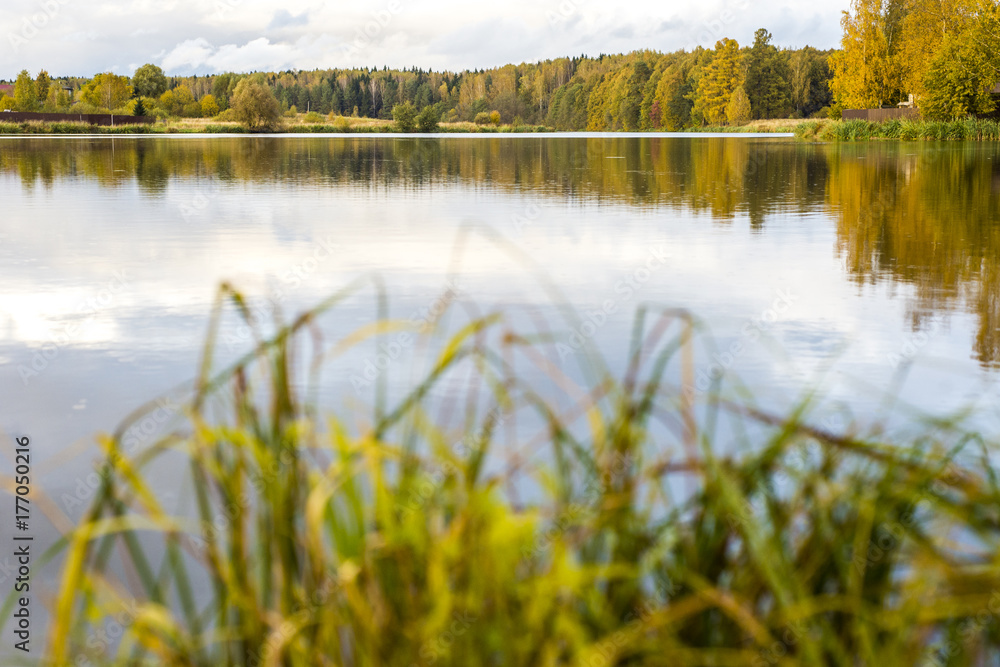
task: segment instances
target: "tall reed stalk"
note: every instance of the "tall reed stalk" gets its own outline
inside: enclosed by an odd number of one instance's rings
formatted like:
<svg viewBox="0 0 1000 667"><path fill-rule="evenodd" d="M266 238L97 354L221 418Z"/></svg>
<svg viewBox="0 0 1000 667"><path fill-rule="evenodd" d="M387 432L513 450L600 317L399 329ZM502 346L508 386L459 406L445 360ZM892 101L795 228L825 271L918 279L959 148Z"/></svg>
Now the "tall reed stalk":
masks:
<svg viewBox="0 0 1000 667"><path fill-rule="evenodd" d="M366 418L347 412L320 415L311 393L330 358L373 335L398 330L400 324L382 320L309 359L301 356L320 339L318 317L336 306L345 291L301 316L223 372L213 372L216 339L225 302L251 320L244 296L224 286L184 423L134 458L122 454L122 428L101 440L106 453L101 488L83 520L66 538L61 582L53 607L44 664L293 666L530 665L983 665L1000 652L1000 486L988 446L951 423L928 423L918 439L892 443L811 424L812 399L780 417L715 395L697 399L679 388L678 377L691 377L691 351L697 329L684 313L639 311L624 373L618 378L599 363L589 367L590 386L577 387L539 353L539 340L518 334L502 315L473 319L438 347L429 374L393 404L382 398ZM458 427L441 410L434 390L454 375L467 376L479 377ZM575 398L570 406L546 396L514 373L528 362ZM167 470L186 471L168 483L190 495L185 511L166 508L154 489ZM111 622L123 628L120 639L106 645L92 641ZM739 451L721 451L722 431L734 433ZM531 421L542 425L535 437L516 427Z"/></svg>

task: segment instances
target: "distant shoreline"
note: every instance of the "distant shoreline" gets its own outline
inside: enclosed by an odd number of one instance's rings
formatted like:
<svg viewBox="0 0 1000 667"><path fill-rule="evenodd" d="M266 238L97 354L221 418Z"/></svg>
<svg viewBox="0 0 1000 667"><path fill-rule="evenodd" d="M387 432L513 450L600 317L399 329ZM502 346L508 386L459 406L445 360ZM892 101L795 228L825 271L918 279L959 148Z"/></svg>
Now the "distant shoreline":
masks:
<svg viewBox="0 0 1000 667"><path fill-rule="evenodd" d="M180 119L154 124L99 126L78 122L51 122L29 121L14 123L0 121L0 137L55 136L213 136L308 136L320 134L385 135L416 138L449 135L524 135L614 137L649 137L672 138L711 136L795 138L803 141L824 142L896 141L1000 141L1000 121L985 119L971 119L942 122L912 120L874 121L852 120L802 120L792 119L760 121L741 126L692 128L678 132L559 131L545 126L529 125L477 125L473 123L441 123L435 133L398 133L393 122L361 118L339 118L333 123L309 123L292 121L275 130L267 132L252 132L237 123L215 123L200 119Z"/></svg>

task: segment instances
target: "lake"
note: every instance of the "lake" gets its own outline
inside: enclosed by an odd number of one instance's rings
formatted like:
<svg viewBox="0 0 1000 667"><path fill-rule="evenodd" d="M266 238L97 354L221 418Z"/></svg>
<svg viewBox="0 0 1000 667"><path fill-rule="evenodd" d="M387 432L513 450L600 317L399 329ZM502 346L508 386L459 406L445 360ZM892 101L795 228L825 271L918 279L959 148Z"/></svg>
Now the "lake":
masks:
<svg viewBox="0 0 1000 667"><path fill-rule="evenodd" d="M774 138L578 135L412 137L381 136L181 137L162 138L40 137L0 139L0 331L0 425L6 434L31 434L40 484L55 498L80 486L94 457L93 433L110 430L132 410L194 378L220 281L229 281L246 294L253 320L269 331L276 312L287 318L360 278L361 286L321 320L326 345L377 319L380 288L389 315L453 331L481 314L504 312L504 328L534 338L545 361L571 378L584 379L594 354L621 375L638 307L689 310L702 325L687 386L696 395L745 389L763 406L781 411L816 388L821 399L815 417L904 428L913 415L945 415L975 405L974 425L991 434L998 433L1000 346L1000 144L890 143L826 145ZM322 404L337 411L371 403L377 377L397 396L429 362L427 350L389 334L330 360L319 388ZM251 349L254 339L229 308L219 331L219 365ZM550 377L526 368L527 380L554 391ZM440 401L461 390L457 382L441 386ZM71 517L83 510L62 506Z"/></svg>

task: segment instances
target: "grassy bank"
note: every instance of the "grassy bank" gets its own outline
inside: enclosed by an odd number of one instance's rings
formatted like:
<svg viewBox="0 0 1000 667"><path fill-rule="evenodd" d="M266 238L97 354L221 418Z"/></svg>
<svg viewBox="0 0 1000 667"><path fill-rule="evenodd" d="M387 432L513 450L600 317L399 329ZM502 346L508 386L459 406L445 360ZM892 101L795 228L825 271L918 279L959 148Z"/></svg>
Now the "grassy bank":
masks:
<svg viewBox="0 0 1000 667"><path fill-rule="evenodd" d="M771 119L769 120L761 120L738 126L709 126L684 130L686 132L709 133L793 133L795 129L803 121L792 119Z"/></svg>
<svg viewBox="0 0 1000 667"><path fill-rule="evenodd" d="M968 119L948 122L899 120L876 122L859 120L841 121L811 121L803 123L795 128L795 135L802 139L826 141L916 140L927 141L993 141L1000 140L1000 122L994 120L978 119Z"/></svg>
<svg viewBox="0 0 1000 667"><path fill-rule="evenodd" d="M390 404L379 376L373 409L320 415L312 398L323 365L373 334L398 334L399 325L383 322L311 354L309 377L294 379L320 316L349 294L346 290L297 320L223 372L210 371L224 307L253 319L242 296L223 288L193 395L175 413L174 429L132 456L126 452L129 434L163 404L149 406L102 440L106 454L92 505L61 547L66 557L43 664L276 665L497 665L979 665L1000 649L1000 481L983 442L951 423L927 423L914 441L888 442L832 421L817 425L809 402L785 416L679 391L680 378L693 376L690 346L697 329L685 313L640 311L621 377L591 358L588 386L576 387L500 315L471 320L448 340L421 333L415 346L435 360L428 376ZM478 390L453 413L430 404L440 387L478 377ZM542 396L513 372L530 364L564 389L572 404ZM164 504L153 488L169 468L185 471L168 486L191 499L186 514ZM735 453L723 451L717 434L721 424L746 439ZM529 417L542 424L534 437L514 428Z"/></svg>
<svg viewBox="0 0 1000 667"><path fill-rule="evenodd" d="M816 120L804 121L785 119L752 122L748 125L692 128L683 131L696 134L765 133L794 133L798 139L820 141L919 140L927 141L1000 141L1000 122L992 120L967 120L947 122L913 121L889 121L885 122ZM114 127L103 127L74 122L47 123L34 121L18 123L0 122L0 134L181 134L198 133L221 134L245 134L249 131L240 124L209 119L171 119L154 125L121 125ZM292 118L285 118L275 133L395 133L393 121L375 119L340 117L313 123L302 115ZM469 122L440 123L437 133L533 133L554 131L544 126L479 125Z"/></svg>
<svg viewBox="0 0 1000 667"><path fill-rule="evenodd" d="M186 134L197 133L220 134L245 134L249 132L244 126L234 122L222 122L209 119L173 119L151 125L120 125L113 127L97 126L79 122L46 122L32 121L16 123L0 121L0 134ZM356 118L338 118L330 122L309 122L299 119L288 119L272 131L279 133L395 133L396 129L392 121ZM440 123L437 133L476 133L547 132L552 130L543 126L507 125L495 126L489 125L485 126L464 122L460 123Z"/></svg>

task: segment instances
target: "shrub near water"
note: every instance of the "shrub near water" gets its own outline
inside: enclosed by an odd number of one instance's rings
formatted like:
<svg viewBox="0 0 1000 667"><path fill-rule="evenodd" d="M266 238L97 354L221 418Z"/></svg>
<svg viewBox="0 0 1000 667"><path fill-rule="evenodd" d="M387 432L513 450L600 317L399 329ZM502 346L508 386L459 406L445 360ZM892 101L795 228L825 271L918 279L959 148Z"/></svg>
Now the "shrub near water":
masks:
<svg viewBox="0 0 1000 667"><path fill-rule="evenodd" d="M350 293L346 290L303 316L222 374L210 375L214 332L182 427L133 459L121 453L127 423L101 442L107 454L94 504L70 535L46 653L46 664L66 665L82 657L97 664L249 665L845 665L979 664L1000 649L1000 485L984 444L952 423L930 422L912 442L885 443L840 429L835 422L810 427L808 403L780 418L720 399L698 411L669 379L676 364L690 368L691 320L685 314L639 312L623 376L615 377L592 359L592 387L573 390L575 405L549 402L511 374L511 359L547 366L530 341L511 330L500 315L469 321L448 341L424 340L436 357L429 376L393 405L378 400L370 417L355 427L344 414L319 417L292 379L296 348L324 312ZM471 402L460 431L435 418L427 399L454 375L464 383L475 368L490 399ZM170 515L148 484L167 459L190 461L187 481L172 483L193 493L194 519ZM715 450L717 420L756 436L734 456ZM534 439L523 433L499 450L494 437L531 413L543 423ZM127 619L119 645L99 651L87 640L123 613ZM397 332L400 325L381 321L332 346L333 357L372 334ZM223 293L252 326L245 298L225 287ZM115 576L122 564L139 586L129 591Z"/></svg>
<svg viewBox="0 0 1000 667"><path fill-rule="evenodd" d="M817 138L828 141L903 140L950 141L964 140L973 141L993 141L1000 140L1000 122L989 119L977 119L970 118L956 121L924 121L896 120L881 122L854 120L834 122L814 122L802 123L794 129L798 138Z"/></svg>
<svg viewBox="0 0 1000 667"><path fill-rule="evenodd" d="M248 77L240 80L235 89L230 102L230 106L236 119L252 131L262 131L276 129L280 119L280 107L270 88L264 83L253 77Z"/></svg>

